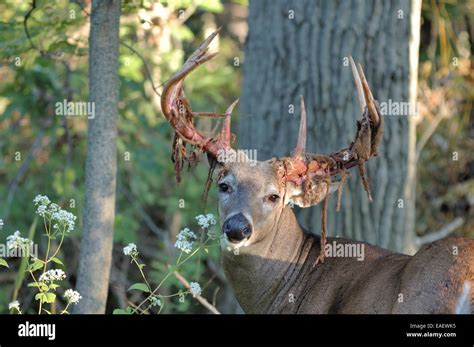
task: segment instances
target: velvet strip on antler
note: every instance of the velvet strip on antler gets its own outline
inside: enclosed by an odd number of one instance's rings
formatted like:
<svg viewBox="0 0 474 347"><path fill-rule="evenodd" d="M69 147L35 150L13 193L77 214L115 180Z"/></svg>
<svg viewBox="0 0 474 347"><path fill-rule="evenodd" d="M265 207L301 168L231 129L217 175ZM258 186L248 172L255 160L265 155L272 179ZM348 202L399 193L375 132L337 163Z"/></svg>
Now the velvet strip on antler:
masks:
<svg viewBox="0 0 474 347"><path fill-rule="evenodd" d="M372 201L369 185L364 166L365 162L377 154L377 150L383 136L383 119L377 103L373 97L360 64L357 68L351 56L350 58L351 68L353 73L362 117L357 123L357 132L354 140L348 147L328 155L310 154L305 152L306 138L306 112L303 99L301 96L301 116L298 141L292 157L277 159L278 169L286 183L300 188L301 194L291 199L301 207L307 207L318 203L324 200L322 221L321 244L321 253L318 261L324 262L324 249L326 237L326 212L331 182L330 176L340 175L340 182L338 188L338 208L339 210L342 190L346 177L346 171L354 166L358 167L362 182L368 196L369 201Z"/></svg>
<svg viewBox="0 0 474 347"><path fill-rule="evenodd" d="M165 117L175 130L175 137L173 143L173 153L172 158L175 164L177 181L179 182L180 176L184 161L194 164L195 158L195 151L190 156L186 150L186 145L189 144L195 147L200 151L205 151L218 161L222 151L232 151L230 144L231 135L230 130L230 117L232 112L238 101L237 100L231 104L224 114L220 114L204 112L193 112L192 108L183 91L183 84L185 77L200 65L212 59L218 53L208 54L207 53L210 42L215 38L219 31L218 29L208 37L205 40L193 53L186 61L180 70L174 74L164 87L161 98L161 105L162 111ZM193 120L193 116L220 117L225 118L221 133L214 138L205 136L194 127Z"/></svg>

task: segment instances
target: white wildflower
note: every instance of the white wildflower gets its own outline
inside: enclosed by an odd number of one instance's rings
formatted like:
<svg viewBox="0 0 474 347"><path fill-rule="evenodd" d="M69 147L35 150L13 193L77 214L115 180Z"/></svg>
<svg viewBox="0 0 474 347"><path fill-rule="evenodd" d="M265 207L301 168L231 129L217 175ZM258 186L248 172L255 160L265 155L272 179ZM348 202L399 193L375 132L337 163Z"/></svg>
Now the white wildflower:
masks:
<svg viewBox="0 0 474 347"><path fill-rule="evenodd" d="M2 219L0 219L0 230L2 230L4 225L4 223Z"/></svg>
<svg viewBox="0 0 474 347"><path fill-rule="evenodd" d="M71 213L61 209L55 204L51 204L50 207L54 205L55 205L55 208L49 210L52 219L56 221L57 223L53 225L53 228L57 229L62 226L66 232L70 232L74 229L75 225L76 216Z"/></svg>
<svg viewBox="0 0 474 347"><path fill-rule="evenodd" d="M46 196L41 195L37 195L34 199L33 201L35 205L37 208L36 212L39 216L44 217L45 217L48 211L48 206L51 202L49 198Z"/></svg>
<svg viewBox="0 0 474 347"><path fill-rule="evenodd" d="M42 274L39 278L40 283L41 282L49 282L58 281L62 280L66 278L66 275L64 271L60 269L51 269Z"/></svg>
<svg viewBox="0 0 474 347"><path fill-rule="evenodd" d="M188 228L184 228L186 229L181 230L177 237L175 244L175 247L181 250L186 253L190 253L194 242L197 238L196 234Z"/></svg>
<svg viewBox="0 0 474 347"><path fill-rule="evenodd" d="M37 208L36 212L39 216L44 217L45 217L45 216L47 212L47 206L45 205L41 205Z"/></svg>
<svg viewBox="0 0 474 347"><path fill-rule="evenodd" d="M69 212L64 210L58 205L56 203L52 203L47 196L37 195L33 201L37 207L36 213L40 216L44 218L49 217L54 221L53 228L58 230L63 227L65 232L70 232L74 229L75 225L76 216Z"/></svg>
<svg viewBox="0 0 474 347"><path fill-rule="evenodd" d="M14 234L10 235L6 238L6 242L7 248L8 250L19 249L26 249L29 247L33 247L33 242L26 238L21 237L20 235L21 235L19 231L16 231Z"/></svg>
<svg viewBox="0 0 474 347"><path fill-rule="evenodd" d="M37 195L34 199L33 201L36 207L37 206L46 206L50 204L50 199L46 196L41 195Z"/></svg>
<svg viewBox="0 0 474 347"><path fill-rule="evenodd" d="M79 292L75 291L71 289L69 289L64 293L64 297L68 302L70 304L77 304L82 298L82 297Z"/></svg>
<svg viewBox="0 0 474 347"><path fill-rule="evenodd" d="M9 303L8 308L10 310L14 309L20 313L21 315L20 305L18 301L16 300L14 301Z"/></svg>
<svg viewBox="0 0 474 347"><path fill-rule="evenodd" d="M60 206L55 203L51 203L48 207L48 212L51 214L61 211L61 210Z"/></svg>
<svg viewBox="0 0 474 347"><path fill-rule="evenodd" d="M138 252L136 244L132 243L130 243L125 247L124 246L123 250L124 255L135 257L138 256Z"/></svg>
<svg viewBox="0 0 474 347"><path fill-rule="evenodd" d="M193 296L194 297L195 297L201 294L202 290L199 284L200 283L194 282L190 282L190 291Z"/></svg>
<svg viewBox="0 0 474 347"><path fill-rule="evenodd" d="M152 307L158 306L161 307L162 305L161 300L158 298L154 296L152 296L149 300Z"/></svg>
<svg viewBox="0 0 474 347"><path fill-rule="evenodd" d="M201 228L205 229L209 228L210 225L214 225L216 224L216 220L214 216L215 215L208 213L210 214L204 215L200 215L196 216L196 221L197 219L198 224Z"/></svg>

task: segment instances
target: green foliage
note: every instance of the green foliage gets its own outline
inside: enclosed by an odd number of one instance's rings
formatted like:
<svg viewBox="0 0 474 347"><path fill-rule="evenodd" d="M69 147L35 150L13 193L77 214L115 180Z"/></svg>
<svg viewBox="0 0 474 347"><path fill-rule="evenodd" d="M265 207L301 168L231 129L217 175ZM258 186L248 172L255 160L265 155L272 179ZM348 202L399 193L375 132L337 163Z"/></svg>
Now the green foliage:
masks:
<svg viewBox="0 0 474 347"><path fill-rule="evenodd" d="M144 283L135 283L128 289L129 291L132 290L136 290L140 291L145 292L145 293L150 292L146 284Z"/></svg>
<svg viewBox="0 0 474 347"><path fill-rule="evenodd" d="M3 266L8 268L9 266L6 260L1 258L0 259L0 266Z"/></svg>
<svg viewBox="0 0 474 347"><path fill-rule="evenodd" d="M87 147L87 118L78 116L67 117L55 115L55 103L64 101L88 101L88 28L90 8L84 10L74 1L53 2L38 0L36 9L31 12L27 22L31 43L24 30L24 17L30 10L31 1L5 0L0 5L0 54L2 82L0 88L0 171L0 191L0 218L20 230L31 230L31 219L28 213L29 202L41 191L78 216L78 225L71 235L75 242L65 240L65 247L75 250L67 256L75 259L80 236L83 208L85 175L84 166ZM208 31L210 25L216 25L215 15L224 10L220 0L181 0L165 2L123 1L120 40L135 49L136 53L121 44L119 62L120 94L118 132L118 183L114 241L118 250L122 244L144 242L154 250L146 255L149 264L168 264L167 247L162 238L151 230L150 222L174 241L171 229L172 220L180 220L182 226L191 223L195 215L203 212L202 194L207 173L207 164L203 155L200 165L184 175L181 185L176 186L173 168L170 158L172 130L161 114L158 103L159 96L153 91L147 68L153 80L153 85L157 88L175 72ZM238 50L230 36L222 35L220 39L219 56L191 75L185 87L188 97L197 111L222 111L238 97L240 68L232 66L232 60ZM19 274L15 282L0 288L0 312L6 312L7 304L19 293L36 289L27 285L23 277L27 264L23 261L11 259L7 264ZM205 277L204 262L207 257L217 258L217 250L203 253L185 269L183 275ZM28 236L40 245L40 251L45 252L47 245L39 232ZM209 132L219 121L197 120L197 125ZM145 269L153 281L161 270L155 265ZM141 20L144 13L151 16L161 13L153 19L154 27ZM165 284L167 291L175 290L179 284L174 278ZM65 254L61 249L56 258L50 260L58 267ZM211 191L208 206L215 206L215 192ZM0 239L4 239L12 230L0 230ZM177 312L172 305L167 305L165 312ZM179 312L189 308L187 302L179 306ZM185 12L186 20L182 23L179 14ZM42 295L39 300L46 303L47 297ZM131 274L130 283L137 282ZM6 269L1 261L0 268Z"/></svg>
<svg viewBox="0 0 474 347"><path fill-rule="evenodd" d="M27 288L32 288L35 293L34 298L38 303L38 314L47 313L56 313L56 291L60 286L59 282L63 281L67 277L63 269L51 268L53 264L59 265L64 268L63 262L56 256L59 252L63 243L64 237L74 229L76 217L70 213L62 209L56 204L51 202L48 197L39 195L34 200L37 215L42 217L43 220L44 232L43 236L47 238L47 247L44 258L40 258L38 253L31 238L22 238L19 230L6 238L6 248L10 252L16 252L6 254L10 256L16 255L21 257L21 262L17 274L17 279L15 289L8 309L13 313L23 314L21 307L23 302L22 298L18 300L18 292L26 275L34 282L27 283ZM66 303L60 314L68 313L67 310L70 304L75 304L81 299L80 294L68 288L64 295ZM32 229L36 228L37 217L36 216L32 225ZM51 310L46 310L44 304L51 304ZM0 263L7 264L5 259L0 258ZM34 231L30 230L30 236L34 235ZM55 250L50 247L55 244ZM27 306L25 311L29 311ZM1 224L3 228L3 220Z"/></svg>
<svg viewBox="0 0 474 347"><path fill-rule="evenodd" d="M143 270L146 265L139 261L140 252L135 244L131 243L123 249L124 255L129 256L132 262L138 269L143 281L132 285L127 291L139 291L145 294L145 298L131 306L128 306L124 309L113 310L113 314L144 313L186 312L190 307L186 300L188 293L193 297L201 296L202 288L198 282L188 282L185 278L199 278L201 274L199 268L202 253L209 254L209 249L219 246L213 226L217 223L214 214L196 216L200 231L196 233L188 228L182 229L176 238L175 248L179 251L177 257L171 266L170 260L163 257L162 261L153 264L158 270L149 277L154 281L149 281ZM197 270L192 264L197 262L198 266ZM157 283L153 286L149 283ZM186 286L184 291L182 285Z"/></svg>
<svg viewBox="0 0 474 347"><path fill-rule="evenodd" d="M474 191L474 178L472 172L472 115L474 96L474 85L472 77L472 25L474 21L474 2L462 0L460 1L443 1L423 2L422 12L423 22L421 29L422 40L420 49L419 82L419 100L422 118L417 126L418 144L423 143L418 161L417 206L417 233L422 234L437 230L450 223L456 218L461 218L465 221L457 231L461 236L474 237L474 220L472 198Z"/></svg>

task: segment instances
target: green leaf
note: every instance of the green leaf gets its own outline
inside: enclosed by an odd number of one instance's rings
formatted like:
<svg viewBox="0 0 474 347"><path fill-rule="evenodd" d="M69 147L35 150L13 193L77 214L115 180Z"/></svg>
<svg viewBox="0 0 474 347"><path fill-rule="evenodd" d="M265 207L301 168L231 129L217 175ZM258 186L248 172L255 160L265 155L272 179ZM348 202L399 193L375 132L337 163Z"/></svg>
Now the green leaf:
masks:
<svg viewBox="0 0 474 347"><path fill-rule="evenodd" d="M150 292L146 284L142 283L134 283L128 290L128 291L133 290L137 290L145 292Z"/></svg>
<svg viewBox="0 0 474 347"><path fill-rule="evenodd" d="M32 272L36 271L40 269L44 266L44 261L38 259L33 262L33 263L28 266L27 270Z"/></svg>
<svg viewBox="0 0 474 347"><path fill-rule="evenodd" d="M41 303L52 303L54 302L56 298L56 294L52 293L37 293L35 296L35 300L40 300Z"/></svg>
<svg viewBox="0 0 474 347"><path fill-rule="evenodd" d="M9 267L7 261L5 259L1 258L0 259L0 266L3 266L8 268Z"/></svg>
<svg viewBox="0 0 474 347"><path fill-rule="evenodd" d="M52 303L54 302L56 298L56 294L54 293L45 293L45 297L44 302L47 303Z"/></svg>
<svg viewBox="0 0 474 347"><path fill-rule="evenodd" d="M41 282L33 282L26 285L29 287L35 287L39 288L40 291L44 291L48 290L48 286L45 283Z"/></svg>
<svg viewBox="0 0 474 347"><path fill-rule="evenodd" d="M131 313L124 311L126 310L120 309L114 309L113 312L113 314L129 314Z"/></svg>
<svg viewBox="0 0 474 347"><path fill-rule="evenodd" d="M49 289L55 290L60 286L57 284L53 283L49 285Z"/></svg>
<svg viewBox="0 0 474 347"><path fill-rule="evenodd" d="M37 293L35 296L35 300L39 300L42 304L44 302L45 294L46 293Z"/></svg>
<svg viewBox="0 0 474 347"><path fill-rule="evenodd" d="M54 257L50 259L52 260L50 261L54 261L53 262L62 266L64 266L63 262L59 259L57 257Z"/></svg>

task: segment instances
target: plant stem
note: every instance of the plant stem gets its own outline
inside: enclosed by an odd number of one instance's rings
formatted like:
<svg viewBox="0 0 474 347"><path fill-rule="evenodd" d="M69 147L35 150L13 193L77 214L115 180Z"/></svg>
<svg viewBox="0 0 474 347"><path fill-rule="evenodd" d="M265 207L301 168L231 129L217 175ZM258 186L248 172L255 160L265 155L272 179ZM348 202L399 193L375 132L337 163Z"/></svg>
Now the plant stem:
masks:
<svg viewBox="0 0 474 347"><path fill-rule="evenodd" d="M50 233L48 229L46 229L48 240L46 255L45 257L43 271L43 275L46 271L47 267L47 262L49 255L51 244L51 240ZM46 220L45 223L46 224ZM46 225L44 226L46 227Z"/></svg>
<svg viewBox="0 0 474 347"><path fill-rule="evenodd" d="M65 230L63 230L61 239L59 244L54 254L48 259L47 259L45 263L47 264L48 263L57 255L62 245L65 235Z"/></svg>
<svg viewBox="0 0 474 347"><path fill-rule="evenodd" d="M144 300L136 307L132 313L134 313L153 295L159 290L161 286L172 273L175 270L171 271L171 269L164 277L158 285L145 300Z"/></svg>
<svg viewBox="0 0 474 347"><path fill-rule="evenodd" d="M68 313L67 310L70 304L69 301L66 306L61 312L60 314Z"/></svg>
<svg viewBox="0 0 474 347"><path fill-rule="evenodd" d="M181 250L177 260L176 264L178 264L182 256L183 252L182 250Z"/></svg>
<svg viewBox="0 0 474 347"><path fill-rule="evenodd" d="M200 245L194 250L191 254L181 261L181 258L183 253L182 250L174 267L174 269L170 269L168 272L153 291L151 291L151 288L147 281L146 283L150 288L151 293L137 306L136 306L132 312L132 313L136 313L140 308L140 307L148 301L150 297L151 297L160 289L163 284L168 278L168 277L174 273L176 269L187 261L192 257L204 247L210 247L215 245L211 245L207 246L207 242L209 241L209 237L205 242ZM144 278L146 282L146 280L143 274L142 275ZM140 268L140 272L142 272L141 269ZM131 258L134 260L136 259ZM161 308L160 311L158 312L161 312Z"/></svg>
<svg viewBox="0 0 474 347"><path fill-rule="evenodd" d="M42 291L32 271L30 270L28 270L28 271L32 277L34 281L37 286L39 292L43 292ZM42 305L42 301L40 299L39 308L38 314L41 314Z"/></svg>
<svg viewBox="0 0 474 347"><path fill-rule="evenodd" d="M152 290L152 289L146 278L144 273L140 265L136 259L135 257L132 257L133 262L136 264L144 280L146 285L147 285L149 292L153 291Z"/></svg>

